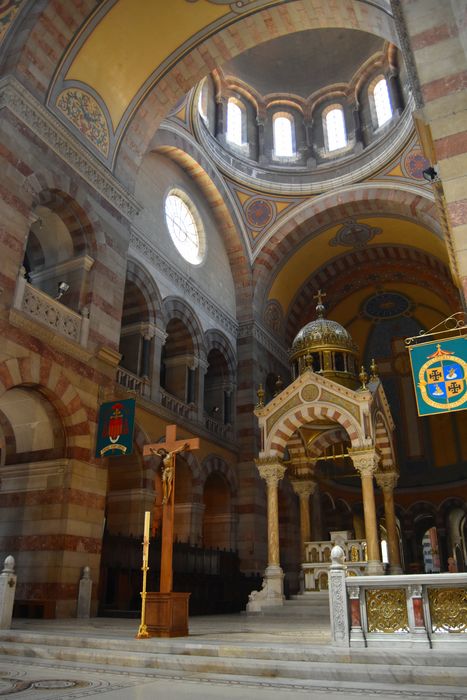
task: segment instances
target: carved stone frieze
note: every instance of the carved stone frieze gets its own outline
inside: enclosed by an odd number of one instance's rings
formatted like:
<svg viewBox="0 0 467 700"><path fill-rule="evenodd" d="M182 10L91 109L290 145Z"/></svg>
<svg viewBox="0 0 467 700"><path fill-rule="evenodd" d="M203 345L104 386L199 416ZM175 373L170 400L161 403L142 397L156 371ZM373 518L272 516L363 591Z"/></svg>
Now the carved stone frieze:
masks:
<svg viewBox="0 0 467 700"><path fill-rule="evenodd" d="M121 213L128 219L132 219L142 209L137 201L99 161L96 157L89 152L66 128L54 115L50 112L23 86L12 76L0 80L0 110L5 108L12 112L18 119L26 125L50 148L68 165Z"/></svg>
<svg viewBox="0 0 467 700"><path fill-rule="evenodd" d="M276 357L280 361L287 367L289 367L289 360L287 352L283 345L280 344L265 328L255 321L250 321L240 324L238 336L239 338L252 337L260 343Z"/></svg>
<svg viewBox="0 0 467 700"><path fill-rule="evenodd" d="M219 305L206 294L186 275L169 262L144 235L133 228L130 235L130 247L134 249L155 267L165 274L179 289L181 294L189 298L196 304L202 308L233 337L237 337L238 325L235 319L223 310L221 309Z"/></svg>

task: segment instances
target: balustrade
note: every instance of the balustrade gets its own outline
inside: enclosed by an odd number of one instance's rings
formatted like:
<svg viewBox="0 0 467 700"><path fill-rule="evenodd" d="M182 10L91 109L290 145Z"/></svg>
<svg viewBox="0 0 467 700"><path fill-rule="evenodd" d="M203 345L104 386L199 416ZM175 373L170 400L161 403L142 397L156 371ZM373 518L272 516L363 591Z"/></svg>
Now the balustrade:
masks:
<svg viewBox="0 0 467 700"><path fill-rule="evenodd" d="M302 564L302 568L304 576L305 591L328 590L329 569L331 561L331 550L337 540L334 537L333 540L318 541L306 542L304 547L305 553L305 560ZM352 576L365 575L368 567L367 556L367 549L365 540L338 538L338 543L342 547L347 565L347 576Z"/></svg>
<svg viewBox="0 0 467 700"><path fill-rule="evenodd" d="M150 380L146 377L139 377L131 372L121 367L117 367L117 375L116 379L119 384L129 391L134 392L142 396L148 397L150 393Z"/></svg>

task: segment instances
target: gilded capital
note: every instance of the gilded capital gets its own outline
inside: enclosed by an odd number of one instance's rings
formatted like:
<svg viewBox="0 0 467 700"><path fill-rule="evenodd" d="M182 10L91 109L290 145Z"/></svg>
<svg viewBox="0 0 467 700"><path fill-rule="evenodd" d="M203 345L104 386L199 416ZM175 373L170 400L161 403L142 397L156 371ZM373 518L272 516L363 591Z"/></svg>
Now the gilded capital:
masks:
<svg viewBox="0 0 467 700"><path fill-rule="evenodd" d="M384 472L378 473L375 476L378 486L384 491L386 490L391 491L396 487L399 475L394 472Z"/></svg>
<svg viewBox="0 0 467 700"><path fill-rule="evenodd" d="M266 482L268 486L277 486L278 482L283 478L286 471L286 467L279 458L266 457L257 459L255 461L257 467L260 475Z"/></svg>
<svg viewBox="0 0 467 700"><path fill-rule="evenodd" d="M296 494L301 498L308 498L316 491L317 482L312 480L306 480L302 479L298 480L294 479L292 482L293 489Z"/></svg>
<svg viewBox="0 0 467 700"><path fill-rule="evenodd" d="M379 457L375 449L363 450L357 450L349 449L348 452L353 462L354 466L361 476L373 476L377 470L379 459Z"/></svg>

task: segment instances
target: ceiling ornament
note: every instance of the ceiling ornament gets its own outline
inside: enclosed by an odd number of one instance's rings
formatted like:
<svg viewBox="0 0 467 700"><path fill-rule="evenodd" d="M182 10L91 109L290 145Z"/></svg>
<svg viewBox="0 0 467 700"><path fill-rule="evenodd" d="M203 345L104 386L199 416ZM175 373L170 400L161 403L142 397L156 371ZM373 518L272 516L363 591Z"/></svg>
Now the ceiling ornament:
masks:
<svg viewBox="0 0 467 700"><path fill-rule="evenodd" d="M91 144L103 155L107 158L109 151L109 128L103 110L93 96L81 89L75 87L63 90L57 98L56 106L60 111Z"/></svg>
<svg viewBox="0 0 467 700"><path fill-rule="evenodd" d="M361 249L367 246L369 242L371 242L375 236L382 233L382 229L377 227L373 227L363 223L360 223L350 218L337 232L334 238L328 243L332 246L339 246L350 247L356 249Z"/></svg>
<svg viewBox="0 0 467 700"><path fill-rule="evenodd" d="M371 296L365 302L362 309L365 316L371 319L379 320L395 318L410 312L412 305L409 299L404 294L393 292L381 292Z"/></svg>
<svg viewBox="0 0 467 700"><path fill-rule="evenodd" d="M0 2L0 42L2 41L13 21L20 7L23 3L23 0L4 0Z"/></svg>
<svg viewBox="0 0 467 700"><path fill-rule="evenodd" d="M265 0L238 0L234 2L230 0L204 0L210 4L221 5L226 5L230 6L231 11L240 14L249 10L254 9L263 5ZM199 2L197 0L186 0L186 2L191 3Z"/></svg>

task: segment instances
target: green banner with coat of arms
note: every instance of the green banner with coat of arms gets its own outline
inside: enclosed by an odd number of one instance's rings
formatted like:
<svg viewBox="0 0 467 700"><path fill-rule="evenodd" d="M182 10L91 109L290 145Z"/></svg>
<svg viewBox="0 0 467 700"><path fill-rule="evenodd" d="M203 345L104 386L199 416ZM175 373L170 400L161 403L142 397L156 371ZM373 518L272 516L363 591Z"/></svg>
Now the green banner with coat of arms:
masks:
<svg viewBox="0 0 467 700"><path fill-rule="evenodd" d="M409 348L418 412L422 416L460 410L467 408L467 336L447 339L440 341L415 345Z"/></svg>

